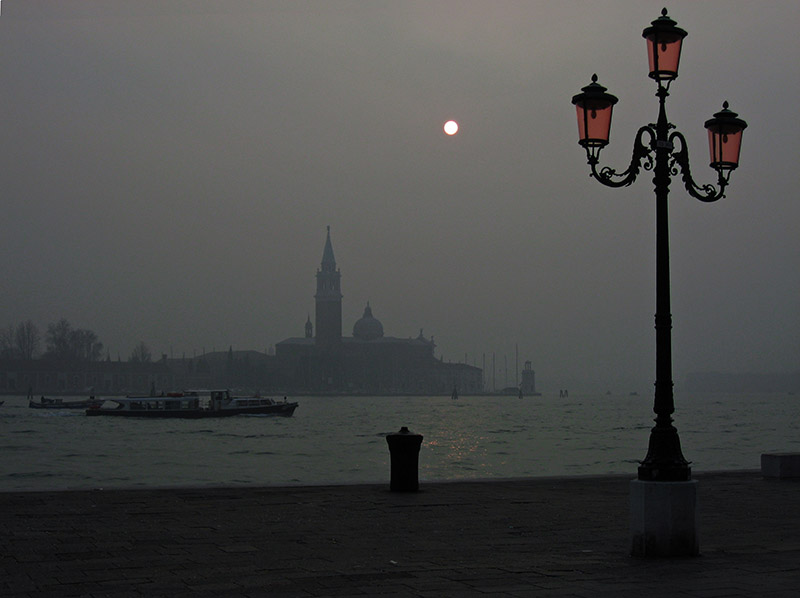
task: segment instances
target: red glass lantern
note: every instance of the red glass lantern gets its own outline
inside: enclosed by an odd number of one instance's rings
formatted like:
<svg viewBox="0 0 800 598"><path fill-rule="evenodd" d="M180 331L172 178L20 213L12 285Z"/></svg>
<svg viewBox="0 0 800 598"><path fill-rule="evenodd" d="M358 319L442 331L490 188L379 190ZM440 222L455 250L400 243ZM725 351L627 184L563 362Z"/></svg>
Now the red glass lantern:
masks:
<svg viewBox="0 0 800 598"><path fill-rule="evenodd" d="M619 100L613 95L606 93L606 88L598 83L596 73L592 78L592 83L582 89L582 93L575 95L572 99L572 103L576 106L579 134L579 144L585 148L595 148L600 149L608 144L609 140L613 105Z"/></svg>
<svg viewBox="0 0 800 598"><path fill-rule="evenodd" d="M688 35L686 31L676 26L676 22L667 16L667 9L663 8L661 17L651 22L651 26L645 29L642 35L647 41L650 72L649 76L658 81L671 81L677 78L681 50L682 40Z"/></svg>
<svg viewBox="0 0 800 598"><path fill-rule="evenodd" d="M724 102L722 111L715 113L713 118L706 121L704 126L708 130L710 151L710 166L718 171L731 170L735 169L738 165L743 130L748 126L744 120L738 118L738 114L728 109L728 102Z"/></svg>

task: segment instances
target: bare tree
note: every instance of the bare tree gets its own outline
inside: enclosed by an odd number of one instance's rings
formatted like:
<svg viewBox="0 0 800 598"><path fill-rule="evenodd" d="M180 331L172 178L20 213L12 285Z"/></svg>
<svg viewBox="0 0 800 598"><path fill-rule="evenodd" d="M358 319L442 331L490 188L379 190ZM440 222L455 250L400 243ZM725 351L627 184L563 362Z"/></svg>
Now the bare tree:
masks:
<svg viewBox="0 0 800 598"><path fill-rule="evenodd" d="M99 342L97 336L93 331L80 329L73 329L67 320L62 318L59 322L50 324L46 334L47 347L46 356L52 359L83 362L96 361L100 359L102 352L103 344Z"/></svg>
<svg viewBox="0 0 800 598"><path fill-rule="evenodd" d="M66 319L63 318L57 322L49 324L47 329L46 338L46 355L50 358L60 360L70 360L70 336L72 331L72 327Z"/></svg>
<svg viewBox="0 0 800 598"><path fill-rule="evenodd" d="M72 331L70 338L70 343L71 353L77 361L84 362L90 362L97 361L101 358L103 344L99 342L96 334L89 330L79 329Z"/></svg>
<svg viewBox="0 0 800 598"><path fill-rule="evenodd" d="M14 330L13 326L9 325L7 327L0 329L0 358L5 359L11 359L15 357L14 344Z"/></svg>
<svg viewBox="0 0 800 598"><path fill-rule="evenodd" d="M40 334L37 326L30 320L18 324L14 334L14 343L17 357L26 360L31 360L38 354L40 345Z"/></svg>
<svg viewBox="0 0 800 598"><path fill-rule="evenodd" d="M129 358L130 362L144 363L148 363L152 361L152 353L144 342L140 340L140 342L134 349Z"/></svg>

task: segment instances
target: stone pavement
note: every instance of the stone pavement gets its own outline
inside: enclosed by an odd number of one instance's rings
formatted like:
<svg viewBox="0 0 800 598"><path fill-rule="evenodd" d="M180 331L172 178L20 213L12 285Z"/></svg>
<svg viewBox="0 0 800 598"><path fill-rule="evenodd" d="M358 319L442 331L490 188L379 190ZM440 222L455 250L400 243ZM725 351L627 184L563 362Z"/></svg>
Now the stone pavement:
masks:
<svg viewBox="0 0 800 598"><path fill-rule="evenodd" d="M629 557L628 500L630 476L425 483L417 494L390 493L387 484L313 487L199 488L0 493L0 596L36 596L253 596L317 597L321 596L524 597L696 596L705 598L769 596L793 598L800 594L800 480L765 479L756 471L699 474L701 557L678 559L638 559Z"/></svg>

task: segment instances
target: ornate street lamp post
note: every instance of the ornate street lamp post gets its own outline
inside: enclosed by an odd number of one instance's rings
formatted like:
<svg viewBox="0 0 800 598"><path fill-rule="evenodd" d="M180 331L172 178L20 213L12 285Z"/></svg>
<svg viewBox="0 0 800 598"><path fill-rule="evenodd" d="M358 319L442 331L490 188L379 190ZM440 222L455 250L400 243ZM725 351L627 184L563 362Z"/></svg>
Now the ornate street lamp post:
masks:
<svg viewBox="0 0 800 598"><path fill-rule="evenodd" d="M691 481L691 468L681 452L679 436L671 421L674 408L671 351L671 327L668 222L668 199L671 177L680 173L687 193L703 202L712 202L724 197L730 174L738 165L742 132L748 125L723 103L723 109L704 123L708 132L711 157L710 166L718 172L717 184L697 185L691 176L686 139L667 119L665 104L671 82L677 78L681 47L687 32L677 27L664 8L661 16L642 32L648 47L650 77L656 81L659 110L657 122L641 127L635 137L631 163L625 171L620 173L609 167L598 168L600 150L609 142L612 109L618 100L597 82L597 76L571 100L577 110L579 144L585 148L592 178L609 187L623 187L632 184L642 168L653 171L656 201L656 373L654 407L656 418L651 432L648 451L638 470L638 479L642 481L665 482Z"/></svg>

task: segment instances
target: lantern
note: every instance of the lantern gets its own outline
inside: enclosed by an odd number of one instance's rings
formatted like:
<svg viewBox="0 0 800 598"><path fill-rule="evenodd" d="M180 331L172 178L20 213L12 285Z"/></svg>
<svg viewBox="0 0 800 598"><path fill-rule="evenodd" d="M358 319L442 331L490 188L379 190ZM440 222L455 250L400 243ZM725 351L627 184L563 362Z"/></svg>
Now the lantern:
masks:
<svg viewBox="0 0 800 598"><path fill-rule="evenodd" d="M743 131L747 126L746 122L738 118L738 114L728 109L728 101L723 103L723 110L714 114L713 118L706 121L704 126L708 130L710 151L710 166L718 171L733 170L738 166L742 135Z"/></svg>
<svg viewBox="0 0 800 598"><path fill-rule="evenodd" d="M613 95L606 93L606 88L598 83L596 73L592 78L592 83L582 89L582 93L575 95L572 99L572 103L576 106L579 134L579 144L588 150L592 148L600 149L608 144L609 140L613 105L619 100Z"/></svg>
<svg viewBox="0 0 800 598"><path fill-rule="evenodd" d="M647 40L650 73L649 76L658 81L671 81L677 77L682 41L687 35L686 31L676 26L676 22L667 16L667 11L665 7L662 11L662 16L652 22L650 27L644 29L642 36Z"/></svg>

